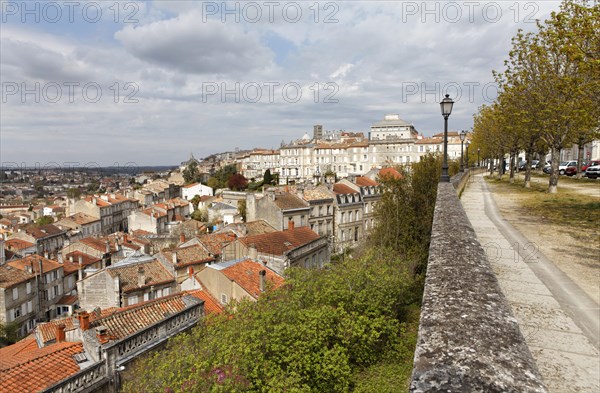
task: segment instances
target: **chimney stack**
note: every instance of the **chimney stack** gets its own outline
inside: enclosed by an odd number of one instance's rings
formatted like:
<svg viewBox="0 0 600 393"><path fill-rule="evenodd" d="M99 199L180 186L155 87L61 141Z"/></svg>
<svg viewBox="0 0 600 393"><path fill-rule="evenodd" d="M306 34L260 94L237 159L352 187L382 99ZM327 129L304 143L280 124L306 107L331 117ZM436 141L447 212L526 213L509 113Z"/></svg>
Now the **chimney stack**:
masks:
<svg viewBox="0 0 600 393"><path fill-rule="evenodd" d="M79 266L83 266L83 257L84 256L80 255L78 257L78 262Z"/></svg>
<svg viewBox="0 0 600 393"><path fill-rule="evenodd" d="M108 335L108 331L106 327L104 326L99 326L95 328L98 340L101 343L99 344L103 344L109 341Z"/></svg>
<svg viewBox="0 0 600 393"><path fill-rule="evenodd" d="M266 270L263 270L259 271L259 286L260 292L264 292L265 291L266 277Z"/></svg>
<svg viewBox="0 0 600 393"><path fill-rule="evenodd" d="M249 245L248 254L249 258L256 260L258 257L258 253L255 244L251 244Z"/></svg>
<svg viewBox="0 0 600 393"><path fill-rule="evenodd" d="M49 258L49 254L48 251L44 251L44 258L48 259Z"/></svg>
<svg viewBox="0 0 600 393"><path fill-rule="evenodd" d="M63 264L63 256L61 252L59 252L58 251L57 256L58 263Z"/></svg>
<svg viewBox="0 0 600 393"><path fill-rule="evenodd" d="M74 261L73 255L70 255L69 258L69 262L73 263Z"/></svg>
<svg viewBox="0 0 600 393"><path fill-rule="evenodd" d="M64 324L60 324L56 326L56 342L59 343L66 341L65 329L65 325Z"/></svg>
<svg viewBox="0 0 600 393"><path fill-rule="evenodd" d="M143 267L141 265L138 269L138 285L139 287L143 287L145 285L146 281L145 272Z"/></svg>
<svg viewBox="0 0 600 393"><path fill-rule="evenodd" d="M105 243L105 252L106 254L110 254L110 244L108 240Z"/></svg>
<svg viewBox="0 0 600 393"><path fill-rule="evenodd" d="M81 330L88 330L90 326L90 315L86 312L88 311L81 311L79 314L79 323Z"/></svg>
<svg viewBox="0 0 600 393"><path fill-rule="evenodd" d="M295 226L295 224L293 220L289 220L288 223L288 229L290 230L294 230Z"/></svg>
<svg viewBox="0 0 600 393"><path fill-rule="evenodd" d="M189 266L188 269L188 274L190 278L193 277L194 273L194 270L192 266Z"/></svg>
<svg viewBox="0 0 600 393"><path fill-rule="evenodd" d="M182 232L180 235L180 243L185 243L186 240L185 233Z"/></svg>
<svg viewBox="0 0 600 393"><path fill-rule="evenodd" d="M173 249L172 256L172 262L175 266L177 263L177 252L174 250Z"/></svg>

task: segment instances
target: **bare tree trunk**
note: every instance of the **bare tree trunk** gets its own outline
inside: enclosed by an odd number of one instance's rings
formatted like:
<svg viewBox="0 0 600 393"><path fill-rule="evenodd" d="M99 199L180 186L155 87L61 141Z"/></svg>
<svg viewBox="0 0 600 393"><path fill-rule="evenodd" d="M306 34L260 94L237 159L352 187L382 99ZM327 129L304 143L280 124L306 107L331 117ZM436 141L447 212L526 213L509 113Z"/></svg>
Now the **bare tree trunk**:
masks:
<svg viewBox="0 0 600 393"><path fill-rule="evenodd" d="M582 140L580 138L578 146L577 171L576 178L579 179L582 177L582 169L584 150L584 144Z"/></svg>
<svg viewBox="0 0 600 393"><path fill-rule="evenodd" d="M528 151L526 151L526 161L524 185L525 188L530 188L531 172L532 153Z"/></svg>
<svg viewBox="0 0 600 393"><path fill-rule="evenodd" d="M515 179L514 169L515 165L515 154L511 152L510 154L509 161L509 183L514 183Z"/></svg>
<svg viewBox="0 0 600 393"><path fill-rule="evenodd" d="M504 170L504 161L502 156L500 156L498 160L499 160L498 167L498 180L501 180Z"/></svg>
<svg viewBox="0 0 600 393"><path fill-rule="evenodd" d="M549 178L549 182L548 193L557 193L557 188L559 173L560 154L560 150L555 147L551 147L551 173Z"/></svg>

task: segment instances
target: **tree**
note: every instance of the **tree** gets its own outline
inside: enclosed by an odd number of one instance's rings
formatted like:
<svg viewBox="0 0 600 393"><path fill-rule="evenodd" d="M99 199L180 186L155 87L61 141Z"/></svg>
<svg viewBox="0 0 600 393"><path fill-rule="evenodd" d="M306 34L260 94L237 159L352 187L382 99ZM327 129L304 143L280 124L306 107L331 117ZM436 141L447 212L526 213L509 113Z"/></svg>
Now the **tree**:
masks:
<svg viewBox="0 0 600 393"><path fill-rule="evenodd" d="M266 169L263 178L263 184L271 185L273 182L273 177L271 174L271 173L270 169Z"/></svg>
<svg viewBox="0 0 600 393"><path fill-rule="evenodd" d="M16 323L12 322L13 323L0 323L0 346L4 346L13 344L18 341L18 336L19 328Z"/></svg>
<svg viewBox="0 0 600 393"><path fill-rule="evenodd" d="M54 221L53 217L49 216L40 216L36 221L36 225L43 226L43 225L52 224Z"/></svg>
<svg viewBox="0 0 600 393"><path fill-rule="evenodd" d="M239 213L242 217L243 221L246 222L247 217L247 209L246 200L242 200L238 201L238 209Z"/></svg>
<svg viewBox="0 0 600 393"><path fill-rule="evenodd" d="M184 169L182 174L187 185L188 184L196 182L197 182L200 175L197 162L193 161Z"/></svg>
<svg viewBox="0 0 600 393"><path fill-rule="evenodd" d="M73 199L77 199L80 197L81 193L82 192L78 189L80 188L69 188L66 193L68 198Z"/></svg>
<svg viewBox="0 0 600 393"><path fill-rule="evenodd" d="M206 208L196 209L191 215L191 218L197 221L203 222L207 222L208 220L208 212Z"/></svg>
<svg viewBox="0 0 600 393"><path fill-rule="evenodd" d="M228 187L233 190L241 191L247 188L248 184L248 180L242 175L237 173L232 175L231 176L227 182Z"/></svg>
<svg viewBox="0 0 600 393"><path fill-rule="evenodd" d="M200 195L196 194L190 201L192 203L194 211L198 209L199 202L200 204L201 199Z"/></svg>
<svg viewBox="0 0 600 393"><path fill-rule="evenodd" d="M378 384L395 385L398 390L407 390L398 379L408 381L413 357L417 320L410 311L413 304L422 295L411 279L405 264L392 251L372 250L361 258L349 259L322 270L298 268L289 269L285 286L277 290L267 290L256 302L244 301L231 305L221 316L209 316L188 334L182 334L170 340L166 348L136 362L126 372L123 392L157 391L232 392L252 391L275 392L347 392L361 385L363 391ZM412 323L413 329L409 335L406 323ZM398 364L408 366L399 370Z"/></svg>

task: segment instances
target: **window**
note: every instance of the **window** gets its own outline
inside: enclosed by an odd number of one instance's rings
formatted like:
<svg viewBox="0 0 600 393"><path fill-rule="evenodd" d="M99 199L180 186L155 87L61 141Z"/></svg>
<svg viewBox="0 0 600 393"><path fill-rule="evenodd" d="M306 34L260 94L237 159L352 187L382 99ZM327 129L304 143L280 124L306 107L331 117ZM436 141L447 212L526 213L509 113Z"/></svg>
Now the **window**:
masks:
<svg viewBox="0 0 600 393"><path fill-rule="evenodd" d="M27 312L30 313L33 311L33 303L32 301L28 301L27 304Z"/></svg>
<svg viewBox="0 0 600 393"><path fill-rule="evenodd" d="M132 295L128 297L128 305L138 304L138 296L136 295Z"/></svg>
<svg viewBox="0 0 600 393"><path fill-rule="evenodd" d="M18 287L16 287L12 289L12 299L14 300L18 299Z"/></svg>
<svg viewBox="0 0 600 393"><path fill-rule="evenodd" d="M20 307L13 309L13 320L15 320L21 316L21 309Z"/></svg>

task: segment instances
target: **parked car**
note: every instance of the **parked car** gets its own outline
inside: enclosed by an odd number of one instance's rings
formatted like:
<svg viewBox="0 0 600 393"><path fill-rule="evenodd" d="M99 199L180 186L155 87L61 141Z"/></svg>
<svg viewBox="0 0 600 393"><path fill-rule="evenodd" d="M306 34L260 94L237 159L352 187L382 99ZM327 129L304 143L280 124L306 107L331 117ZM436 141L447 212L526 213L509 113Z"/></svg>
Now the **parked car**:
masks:
<svg viewBox="0 0 600 393"><path fill-rule="evenodd" d="M531 167L533 169L539 169L541 164L539 160L532 160Z"/></svg>
<svg viewBox="0 0 600 393"><path fill-rule="evenodd" d="M593 160L591 161L586 163L582 165L582 171L584 174L588 167L593 166L595 166L600 165L600 160Z"/></svg>
<svg viewBox="0 0 600 393"><path fill-rule="evenodd" d="M600 165L596 165L594 166L590 166L586 169L585 174L585 176L591 179L595 179L599 177L600 177Z"/></svg>
<svg viewBox="0 0 600 393"><path fill-rule="evenodd" d="M573 176L577 174L577 165L573 165L575 166L568 166L565 170L565 175L569 176Z"/></svg>
<svg viewBox="0 0 600 393"><path fill-rule="evenodd" d="M543 169L543 172L547 174L551 174L552 172L551 164L550 163L546 163L546 164Z"/></svg>
<svg viewBox="0 0 600 393"><path fill-rule="evenodd" d="M560 175L564 175L566 172L567 167L572 166L577 166L577 161L564 161L559 164L559 173Z"/></svg>

